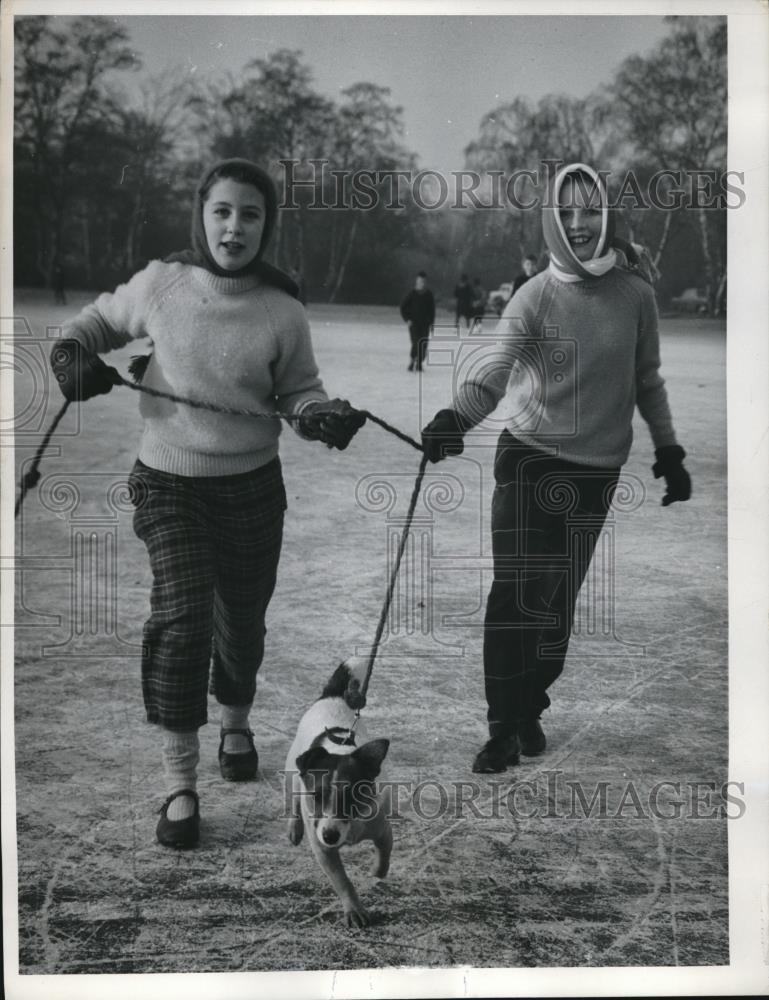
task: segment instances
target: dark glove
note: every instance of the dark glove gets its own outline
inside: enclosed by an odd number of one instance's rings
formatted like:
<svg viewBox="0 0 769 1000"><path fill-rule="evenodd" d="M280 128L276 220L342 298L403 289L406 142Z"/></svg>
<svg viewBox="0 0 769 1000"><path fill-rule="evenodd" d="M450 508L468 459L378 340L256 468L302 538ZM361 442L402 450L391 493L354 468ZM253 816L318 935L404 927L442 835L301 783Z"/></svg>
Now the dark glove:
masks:
<svg viewBox="0 0 769 1000"><path fill-rule="evenodd" d="M50 358L50 364L62 394L69 402L86 400L94 396L107 393L121 381L119 373L113 368L107 365L95 354L89 351L75 339L65 339L54 346Z"/></svg>
<svg viewBox="0 0 769 1000"><path fill-rule="evenodd" d="M422 429L422 448L430 462L436 463L449 455L458 455L462 453L464 447L463 440L464 435L470 426L464 418L456 411L452 409L444 409L437 412L433 419Z"/></svg>
<svg viewBox="0 0 769 1000"><path fill-rule="evenodd" d="M662 501L662 506L667 506L676 501L686 501L690 499L691 493L691 478L682 463L686 454L683 448L678 445L670 445L655 449L655 456L657 460L653 465L652 470L655 478L664 477L667 489Z"/></svg>
<svg viewBox="0 0 769 1000"><path fill-rule="evenodd" d="M324 402L309 403L302 412L299 422L299 430L309 440L320 440L330 448L334 447L340 450L344 450L357 432L363 425L366 419L365 414L353 408L348 401L337 398Z"/></svg>

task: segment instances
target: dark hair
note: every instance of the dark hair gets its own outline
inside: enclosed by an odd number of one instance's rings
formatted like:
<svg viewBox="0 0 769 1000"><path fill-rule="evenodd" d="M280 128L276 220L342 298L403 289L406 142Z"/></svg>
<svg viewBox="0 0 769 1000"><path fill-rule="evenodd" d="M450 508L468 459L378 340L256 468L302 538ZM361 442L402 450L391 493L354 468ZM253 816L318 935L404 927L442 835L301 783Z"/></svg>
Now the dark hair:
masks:
<svg viewBox="0 0 769 1000"><path fill-rule="evenodd" d="M417 273L417 277L427 278L427 276L426 272L422 270Z"/></svg>
<svg viewBox="0 0 769 1000"><path fill-rule="evenodd" d="M532 254L529 254L523 259L531 261L536 264L538 259L536 255Z"/></svg>

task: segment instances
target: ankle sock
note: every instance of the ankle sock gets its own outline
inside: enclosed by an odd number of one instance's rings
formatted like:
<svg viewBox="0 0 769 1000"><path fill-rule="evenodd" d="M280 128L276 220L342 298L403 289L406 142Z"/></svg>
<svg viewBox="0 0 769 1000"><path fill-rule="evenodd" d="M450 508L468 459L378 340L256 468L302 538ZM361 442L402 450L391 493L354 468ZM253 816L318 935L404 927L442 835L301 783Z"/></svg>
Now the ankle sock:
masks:
<svg viewBox="0 0 769 1000"><path fill-rule="evenodd" d="M162 754L168 795L186 789L195 791L197 782L197 767L199 760L199 739L197 730L190 732L178 732L163 730ZM169 820L176 821L185 819L193 815L195 810L195 803L191 796L182 796L175 799L168 807L167 816Z"/></svg>
<svg viewBox="0 0 769 1000"><path fill-rule="evenodd" d="M234 729L249 730L249 717L252 705L238 706L232 706L221 704L221 729ZM246 736L239 734L225 736L223 749L226 753L235 754L248 752L251 748Z"/></svg>

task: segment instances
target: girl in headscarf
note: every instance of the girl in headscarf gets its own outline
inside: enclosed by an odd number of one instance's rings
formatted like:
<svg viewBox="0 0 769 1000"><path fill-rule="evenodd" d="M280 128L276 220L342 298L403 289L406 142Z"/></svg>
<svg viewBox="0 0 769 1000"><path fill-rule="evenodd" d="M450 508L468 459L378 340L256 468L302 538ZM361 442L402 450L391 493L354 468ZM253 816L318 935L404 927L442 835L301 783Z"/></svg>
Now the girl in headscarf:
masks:
<svg viewBox="0 0 769 1000"><path fill-rule="evenodd" d="M666 478L664 505L690 499L691 481L682 463L685 453L677 442L660 367L657 308L652 288L642 276L631 247L615 237L613 217L602 178L589 166L577 163L562 167L554 176L542 212L543 231L550 257L549 268L524 284L506 306L493 343L481 360L474 351L468 377L458 387L450 409L440 410L422 432L423 446L432 462L463 450L463 435L505 400L505 425L498 439L491 518L494 578L487 602L484 630L484 672L490 737L475 759L473 771L497 773L518 762L520 752L533 757L546 749L539 715L551 704L547 690L562 671L573 622L576 601L632 441L632 420L636 406L648 425L655 449L654 476Z"/></svg>
<svg viewBox="0 0 769 1000"><path fill-rule="evenodd" d="M264 648L265 614L276 580L286 498L277 449L282 421L220 414L141 394L143 434L130 481L135 505L134 529L148 549L153 575L151 611L143 632L142 683L147 720L160 727L167 788L156 835L162 845L190 848L199 840L199 803L196 786L200 727L207 722L207 687L221 706L220 769L225 780L254 780L259 763L249 719ZM102 294L72 320L52 354L52 365L66 399L83 400L112 389L111 370L96 356L148 337L154 350L142 359L141 378L146 387L231 408L302 415L295 426L300 435L343 450L364 420L345 400L329 400L318 373L306 317L293 280L262 260L277 218L277 196L269 175L250 161L230 158L215 165L200 180L193 204L190 248L163 261L156 260L110 294Z"/></svg>

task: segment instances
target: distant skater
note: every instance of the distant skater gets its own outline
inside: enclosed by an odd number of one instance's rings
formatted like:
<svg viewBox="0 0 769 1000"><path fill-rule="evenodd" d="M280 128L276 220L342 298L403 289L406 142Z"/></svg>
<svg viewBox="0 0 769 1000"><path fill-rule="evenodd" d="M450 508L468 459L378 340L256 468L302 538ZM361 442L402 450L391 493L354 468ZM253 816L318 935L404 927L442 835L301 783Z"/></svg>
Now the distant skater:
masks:
<svg viewBox="0 0 769 1000"><path fill-rule="evenodd" d="M483 319L486 309L488 293L477 276L473 281L472 292L473 290L472 311L472 329L477 331L482 328Z"/></svg>
<svg viewBox="0 0 769 1000"><path fill-rule="evenodd" d="M474 293L473 287L470 283L467 275L463 273L460 277L460 280L454 290L454 295L456 300L455 315L455 322L459 328L461 318L465 320L465 323L468 329L472 324L473 313Z"/></svg>
<svg viewBox="0 0 769 1000"><path fill-rule="evenodd" d="M522 272L517 275L513 283L513 294L531 278L537 274L537 258L533 255L527 255L524 259L522 265Z"/></svg>
<svg viewBox="0 0 769 1000"><path fill-rule="evenodd" d="M52 271L52 287L54 294L54 300L56 304L61 304L66 305L67 301L66 294L66 277L65 270L61 261L57 260Z"/></svg>
<svg viewBox="0 0 769 1000"><path fill-rule="evenodd" d="M416 276L414 288L409 291L401 303L400 312L403 319L408 325L410 340L410 358L408 371L422 371L431 328L435 319L435 303L433 293L427 286L427 274L421 270Z"/></svg>
<svg viewBox="0 0 769 1000"><path fill-rule="evenodd" d="M298 291L297 297L299 301L303 306L307 306L307 296L306 283L300 268L297 264L293 264L290 270L290 274L297 287Z"/></svg>

